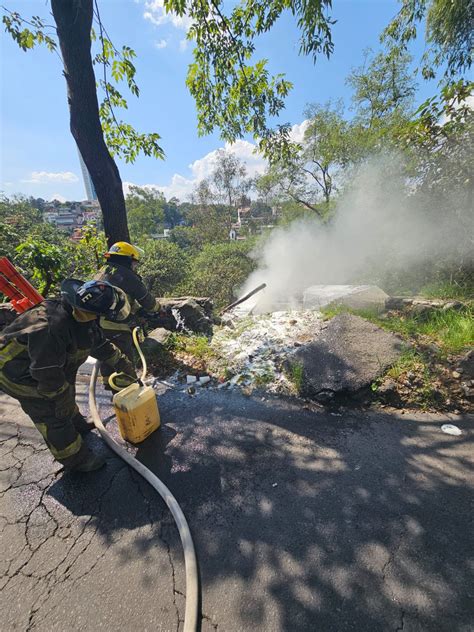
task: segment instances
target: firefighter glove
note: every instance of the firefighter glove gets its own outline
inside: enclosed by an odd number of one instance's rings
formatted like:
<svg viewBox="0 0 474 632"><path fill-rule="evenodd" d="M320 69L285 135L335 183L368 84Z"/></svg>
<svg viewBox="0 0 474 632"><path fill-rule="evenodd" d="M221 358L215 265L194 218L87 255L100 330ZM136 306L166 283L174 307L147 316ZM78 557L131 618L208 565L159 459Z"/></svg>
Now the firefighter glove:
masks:
<svg viewBox="0 0 474 632"><path fill-rule="evenodd" d="M120 389L124 389L137 381L137 378L124 373L120 373L113 377L113 382L116 387Z"/></svg>
<svg viewBox="0 0 474 632"><path fill-rule="evenodd" d="M136 381L137 377L136 376L136 372L134 366L131 361L127 358L123 357L116 363L115 368L117 372L121 372L134 379L131 381Z"/></svg>

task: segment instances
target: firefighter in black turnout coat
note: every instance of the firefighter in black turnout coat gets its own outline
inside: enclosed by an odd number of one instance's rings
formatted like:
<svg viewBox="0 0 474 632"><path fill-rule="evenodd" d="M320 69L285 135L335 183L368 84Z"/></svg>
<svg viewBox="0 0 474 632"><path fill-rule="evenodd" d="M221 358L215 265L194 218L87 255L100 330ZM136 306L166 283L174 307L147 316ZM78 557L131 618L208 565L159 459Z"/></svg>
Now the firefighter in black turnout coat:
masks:
<svg viewBox="0 0 474 632"><path fill-rule="evenodd" d="M19 401L22 408L30 417L43 437L55 459L71 470L84 471L96 470L105 463L104 459L93 454L84 443L81 436L93 428L80 413L75 400L75 384L78 368L90 355L107 364L110 368L129 375L129 384L136 379L133 365L104 335L97 322L98 315L105 316L112 320L124 318L130 313L130 307L124 293L108 283L94 281L84 282L69 278L61 284L62 300L47 300L19 315L0 335L0 389Z"/></svg>
<svg viewBox="0 0 474 632"><path fill-rule="evenodd" d="M113 244L105 255L107 262L95 276L95 280L108 282L122 290L126 295L131 307L130 316L124 321L119 322L113 321L106 316L100 318L100 324L107 338L113 342L131 361L135 363L135 350L132 338L132 331L135 325L134 316L140 307L149 312L160 311L160 302L152 296L145 286L141 278L136 271L142 254L142 250L126 242L118 242ZM108 378L112 371L108 366L103 366L101 370L104 382L107 387Z"/></svg>

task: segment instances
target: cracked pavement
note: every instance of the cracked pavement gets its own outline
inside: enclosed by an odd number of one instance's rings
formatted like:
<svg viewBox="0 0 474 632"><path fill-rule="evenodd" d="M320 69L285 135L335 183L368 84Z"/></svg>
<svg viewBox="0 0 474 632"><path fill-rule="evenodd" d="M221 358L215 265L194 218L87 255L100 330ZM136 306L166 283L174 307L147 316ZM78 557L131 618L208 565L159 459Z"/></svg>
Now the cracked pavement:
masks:
<svg viewBox="0 0 474 632"><path fill-rule="evenodd" d="M474 418L411 413L350 411L339 416L279 399L202 390L195 396L164 388L159 398L163 427L132 452L170 487L188 519L196 545L202 584L202 631L382 631L386 630L470 632L474 618L473 457ZM109 451L94 432L87 440L93 450L107 456L107 468L90 475L65 475L49 454L36 430L14 401L0 394L0 605L3 631L155 630L182 631L186 588L180 540L170 514L156 493ZM448 420L464 430L460 438L443 434L439 428ZM79 405L86 412L86 382L79 384ZM107 398L99 398L104 419L111 416ZM118 437L113 420L108 428Z"/></svg>

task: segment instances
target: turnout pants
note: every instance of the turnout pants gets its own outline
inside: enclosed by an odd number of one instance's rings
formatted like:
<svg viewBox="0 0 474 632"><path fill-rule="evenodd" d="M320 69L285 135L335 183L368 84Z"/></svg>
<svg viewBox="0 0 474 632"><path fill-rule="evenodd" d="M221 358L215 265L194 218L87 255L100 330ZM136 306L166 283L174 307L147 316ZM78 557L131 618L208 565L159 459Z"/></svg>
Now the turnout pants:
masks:
<svg viewBox="0 0 474 632"><path fill-rule="evenodd" d="M123 352L135 367L138 360L138 355L134 346L132 336L132 332L130 329L126 330L116 330L103 328L103 330L105 337ZM108 377L116 370L102 362L101 369L102 380L106 388L108 385Z"/></svg>
<svg viewBox="0 0 474 632"><path fill-rule="evenodd" d="M83 420L78 408L72 417L68 419L58 419L55 415L55 403L45 399L27 399L17 398L23 410L31 419L43 437L49 449L56 460L67 467L74 467L86 458L89 452L78 431L75 424Z"/></svg>

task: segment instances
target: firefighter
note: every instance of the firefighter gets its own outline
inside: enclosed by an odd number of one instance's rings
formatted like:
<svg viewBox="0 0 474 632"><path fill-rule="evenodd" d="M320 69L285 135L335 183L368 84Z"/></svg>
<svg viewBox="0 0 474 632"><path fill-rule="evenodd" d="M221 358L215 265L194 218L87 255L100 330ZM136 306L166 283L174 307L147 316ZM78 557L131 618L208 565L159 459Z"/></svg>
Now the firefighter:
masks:
<svg viewBox="0 0 474 632"><path fill-rule="evenodd" d="M136 362L135 349L132 338L132 331L135 325L134 316L140 307L149 312L160 311L160 302L152 296L145 286L137 271L140 259L143 254L141 249L126 242L118 242L113 244L105 255L107 262L93 278L100 281L106 281L123 290L126 294L131 307L131 315L123 322L113 321L105 316L100 318L100 324L107 338L113 342L132 362ZM113 371L107 366L102 366L101 371L105 387L108 388L108 378Z"/></svg>
<svg viewBox="0 0 474 632"><path fill-rule="evenodd" d="M123 374L121 386L126 386L136 379L133 365L104 335L97 322L98 316L105 316L112 320L126 318L131 310L124 292L108 283L93 281L84 282L68 278L61 284L61 300L46 300L18 316L0 335L0 388L19 402L23 410L28 414L43 437L55 459L68 469L83 472L97 470L105 464L105 460L91 452L81 438L94 427L80 413L75 400L75 382L78 368L90 355L102 361L115 370Z"/></svg>

